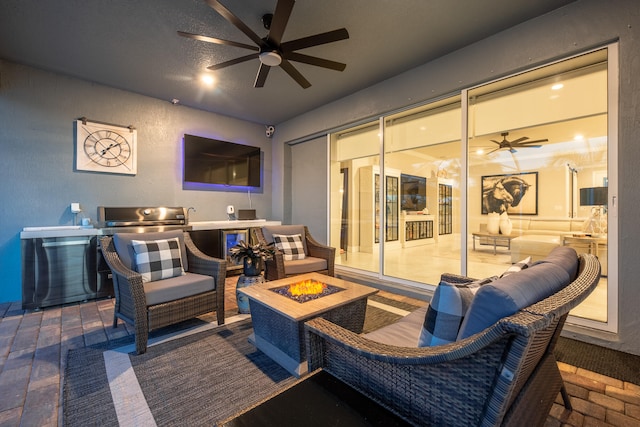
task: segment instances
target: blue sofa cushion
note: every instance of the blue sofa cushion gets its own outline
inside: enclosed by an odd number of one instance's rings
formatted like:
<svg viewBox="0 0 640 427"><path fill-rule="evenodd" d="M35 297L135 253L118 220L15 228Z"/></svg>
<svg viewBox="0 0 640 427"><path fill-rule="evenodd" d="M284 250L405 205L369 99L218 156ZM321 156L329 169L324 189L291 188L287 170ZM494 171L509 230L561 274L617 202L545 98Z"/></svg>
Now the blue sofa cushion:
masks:
<svg viewBox="0 0 640 427"><path fill-rule="evenodd" d="M531 266L531 263L532 257L530 256L518 262L511 265L500 277L506 277L507 275L515 273L525 269Z"/></svg>
<svg viewBox="0 0 640 427"><path fill-rule="evenodd" d="M473 335L491 326L504 317L512 315L522 308L537 302L553 294L569 284L573 280L564 268L550 262L542 262L517 273L511 274L483 286L478 290L471 304L460 329L457 339L463 339ZM573 260L577 264L577 257Z"/></svg>
<svg viewBox="0 0 640 427"><path fill-rule="evenodd" d="M574 248L566 246L560 246L555 248L543 259L537 262L536 264L547 263L551 263L562 267L569 275L572 281L578 276L578 267L577 254Z"/></svg>

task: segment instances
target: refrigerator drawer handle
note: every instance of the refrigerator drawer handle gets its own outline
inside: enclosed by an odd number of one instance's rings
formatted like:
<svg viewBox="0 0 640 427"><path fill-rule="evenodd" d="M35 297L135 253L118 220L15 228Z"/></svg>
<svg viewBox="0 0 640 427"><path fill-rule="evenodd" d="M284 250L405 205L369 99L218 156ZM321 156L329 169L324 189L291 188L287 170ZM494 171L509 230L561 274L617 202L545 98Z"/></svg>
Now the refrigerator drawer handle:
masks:
<svg viewBox="0 0 640 427"><path fill-rule="evenodd" d="M90 244L90 240L86 239L84 240L63 241L59 242L44 242L42 243L42 247L56 247L67 246L84 245L88 245Z"/></svg>

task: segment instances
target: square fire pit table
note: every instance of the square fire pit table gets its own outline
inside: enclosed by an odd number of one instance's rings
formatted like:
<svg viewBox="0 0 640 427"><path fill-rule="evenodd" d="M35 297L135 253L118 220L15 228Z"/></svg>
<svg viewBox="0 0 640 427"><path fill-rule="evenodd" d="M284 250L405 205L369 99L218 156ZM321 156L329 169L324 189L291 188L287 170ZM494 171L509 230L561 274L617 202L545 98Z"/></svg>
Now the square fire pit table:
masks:
<svg viewBox="0 0 640 427"><path fill-rule="evenodd" d="M310 273L255 285L238 290L248 297L254 332L249 339L258 348L298 378L307 372L306 355L304 335L304 322L313 318L322 317L338 325L357 333L362 332L368 296L378 293L377 289L317 273ZM322 293L317 296L294 299L284 293L284 287L303 282L326 285L326 294Z"/></svg>

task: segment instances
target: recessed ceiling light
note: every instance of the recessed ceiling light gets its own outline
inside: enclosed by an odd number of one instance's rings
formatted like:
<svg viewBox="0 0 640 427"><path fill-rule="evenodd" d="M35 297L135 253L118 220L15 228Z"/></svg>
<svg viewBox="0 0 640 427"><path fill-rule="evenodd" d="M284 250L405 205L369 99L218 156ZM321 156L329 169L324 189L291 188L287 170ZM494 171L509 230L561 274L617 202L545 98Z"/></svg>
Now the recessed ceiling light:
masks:
<svg viewBox="0 0 640 427"><path fill-rule="evenodd" d="M578 134L574 136L574 140L579 141L580 141L584 140L584 136L580 134Z"/></svg>
<svg viewBox="0 0 640 427"><path fill-rule="evenodd" d="M557 83L557 84L552 85L551 89L554 90L559 90L563 88L565 86L561 83Z"/></svg>
<svg viewBox="0 0 640 427"><path fill-rule="evenodd" d="M213 85L215 81L214 77L208 74L203 74L200 79L203 83L209 86L211 86Z"/></svg>

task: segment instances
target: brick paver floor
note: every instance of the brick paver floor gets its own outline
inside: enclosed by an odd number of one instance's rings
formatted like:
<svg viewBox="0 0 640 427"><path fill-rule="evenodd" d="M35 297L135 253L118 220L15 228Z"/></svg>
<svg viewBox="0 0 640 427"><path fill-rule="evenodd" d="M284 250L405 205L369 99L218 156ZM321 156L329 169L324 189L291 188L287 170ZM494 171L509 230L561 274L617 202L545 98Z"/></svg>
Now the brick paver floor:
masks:
<svg viewBox="0 0 640 427"><path fill-rule="evenodd" d="M132 328L120 322L118 329L111 328L113 317L113 301L108 299L78 304L49 308L39 311L22 311L20 302L0 304L0 416L0 426L62 426L62 388L67 350L77 348L133 334ZM640 426L640 386L621 381L561 363L560 368L572 401L573 411L565 410L559 397L555 403L546 422L547 427L566 426L588 427L595 426L616 426L621 427ZM227 280L226 304L227 312L236 312L235 288L236 278L230 276ZM383 292L383 296L408 302L420 303L409 298ZM211 321L216 319L212 313Z"/></svg>

